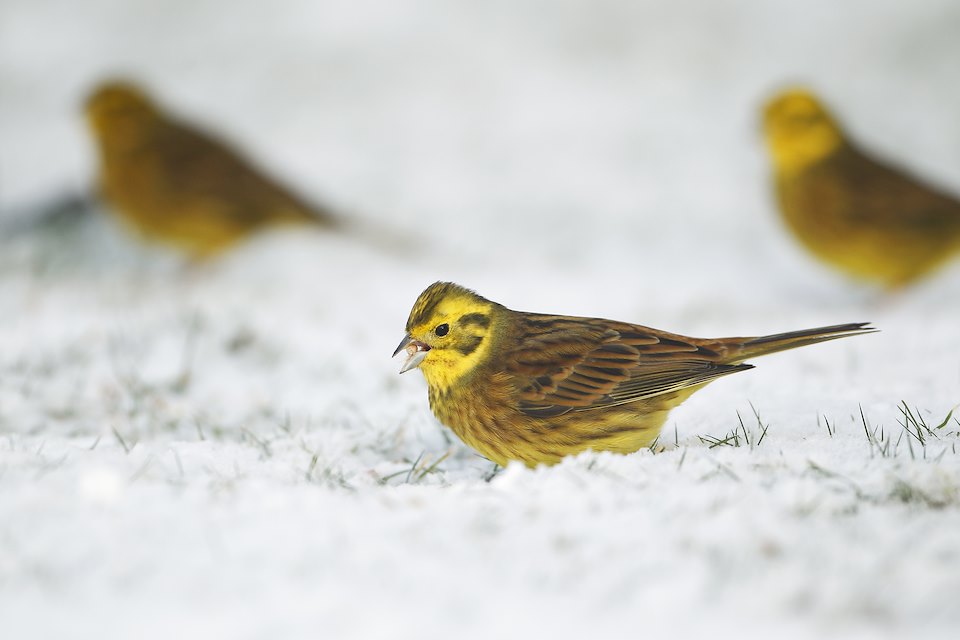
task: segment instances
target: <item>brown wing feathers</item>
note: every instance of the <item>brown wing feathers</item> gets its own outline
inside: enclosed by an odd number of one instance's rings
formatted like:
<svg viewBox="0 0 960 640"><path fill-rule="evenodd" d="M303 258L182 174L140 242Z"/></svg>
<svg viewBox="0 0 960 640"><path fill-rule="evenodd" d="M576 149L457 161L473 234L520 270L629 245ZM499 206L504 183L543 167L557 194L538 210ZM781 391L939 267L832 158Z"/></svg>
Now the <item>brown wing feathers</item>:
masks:
<svg viewBox="0 0 960 640"><path fill-rule="evenodd" d="M522 346L509 356L510 370L520 380L519 409L532 417L552 417L569 412L609 407L697 386L729 374L753 368L742 361L748 358L873 330L864 323L838 325L753 338L733 338L703 341L633 325L597 319L536 316L526 313L521 318Z"/></svg>
<svg viewBox="0 0 960 640"><path fill-rule="evenodd" d="M519 408L529 416L550 417L576 410L580 411L617 405L702 384L718 377L752 367L748 365L719 363L717 352L670 334L662 335L642 327L602 320L531 316L524 329L523 347L509 357L512 372L522 379Z"/></svg>

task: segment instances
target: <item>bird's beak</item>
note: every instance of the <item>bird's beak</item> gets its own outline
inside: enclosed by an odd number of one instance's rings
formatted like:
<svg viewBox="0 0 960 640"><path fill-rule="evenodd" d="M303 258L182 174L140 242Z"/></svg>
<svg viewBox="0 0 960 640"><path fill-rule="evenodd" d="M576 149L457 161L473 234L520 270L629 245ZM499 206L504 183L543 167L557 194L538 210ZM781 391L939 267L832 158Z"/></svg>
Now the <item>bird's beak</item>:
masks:
<svg viewBox="0 0 960 640"><path fill-rule="evenodd" d="M406 360L398 373L403 373L419 366L426 356L431 347L415 339L413 339L408 332L401 341L394 353L392 357L394 357L405 349L408 355Z"/></svg>

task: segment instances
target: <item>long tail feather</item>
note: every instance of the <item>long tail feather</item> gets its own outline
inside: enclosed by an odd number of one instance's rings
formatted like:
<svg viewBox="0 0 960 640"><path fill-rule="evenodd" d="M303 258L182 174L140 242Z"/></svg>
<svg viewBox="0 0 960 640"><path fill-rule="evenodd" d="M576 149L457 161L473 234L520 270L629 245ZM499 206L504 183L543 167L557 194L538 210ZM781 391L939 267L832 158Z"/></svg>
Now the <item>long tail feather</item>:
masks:
<svg viewBox="0 0 960 640"><path fill-rule="evenodd" d="M869 323L850 323L796 331L744 339L741 352L737 354L737 360L741 361L754 357L813 344L851 336L877 332L878 330L869 326Z"/></svg>

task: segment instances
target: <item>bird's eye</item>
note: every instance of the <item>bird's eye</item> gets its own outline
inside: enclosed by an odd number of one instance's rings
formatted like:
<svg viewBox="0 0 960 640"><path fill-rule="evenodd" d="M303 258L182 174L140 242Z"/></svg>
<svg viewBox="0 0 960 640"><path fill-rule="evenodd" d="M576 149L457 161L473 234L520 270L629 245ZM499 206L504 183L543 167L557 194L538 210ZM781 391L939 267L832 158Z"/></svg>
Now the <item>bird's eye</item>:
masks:
<svg viewBox="0 0 960 640"><path fill-rule="evenodd" d="M449 331L449 327L447 323L444 323L437 326L434 331L437 336L442 337L446 335Z"/></svg>

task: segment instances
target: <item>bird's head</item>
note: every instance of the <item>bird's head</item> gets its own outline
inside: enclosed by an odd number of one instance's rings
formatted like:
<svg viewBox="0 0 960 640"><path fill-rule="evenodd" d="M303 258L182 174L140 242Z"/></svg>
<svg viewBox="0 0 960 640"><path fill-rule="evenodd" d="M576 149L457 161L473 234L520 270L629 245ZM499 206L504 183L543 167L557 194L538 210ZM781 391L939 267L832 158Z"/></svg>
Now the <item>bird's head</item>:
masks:
<svg viewBox="0 0 960 640"><path fill-rule="evenodd" d="M157 122L161 119L159 111L142 90L127 82L115 81L100 85L90 94L85 103L85 114L89 125L103 150L123 150L135 148L144 142Z"/></svg>
<svg viewBox="0 0 960 640"><path fill-rule="evenodd" d="M782 172L795 172L823 159L840 147L844 143L842 131L830 113L812 93L803 89L792 89L779 94L767 103L764 112L764 128L765 136L777 169Z"/></svg>
<svg viewBox="0 0 960 640"><path fill-rule="evenodd" d="M419 367L432 388L444 390L482 363L489 352L500 314L506 311L504 307L483 298L472 291L452 283L436 282L422 292L414 304L406 324L406 334L395 351L394 356L403 351L408 355L399 373Z"/></svg>

